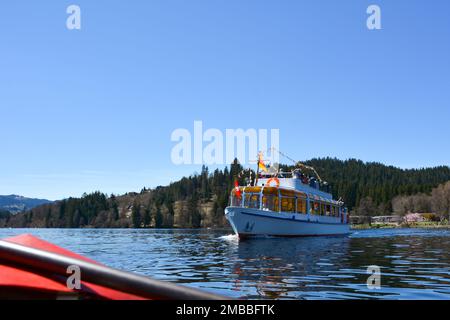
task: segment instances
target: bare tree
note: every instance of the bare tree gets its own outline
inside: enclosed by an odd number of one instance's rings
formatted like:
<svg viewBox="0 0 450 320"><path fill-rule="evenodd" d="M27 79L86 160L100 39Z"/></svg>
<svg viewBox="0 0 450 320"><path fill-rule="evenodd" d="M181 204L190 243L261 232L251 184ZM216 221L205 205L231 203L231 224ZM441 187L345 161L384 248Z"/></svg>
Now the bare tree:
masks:
<svg viewBox="0 0 450 320"><path fill-rule="evenodd" d="M432 209L438 214L447 217L450 221L450 182L445 183L447 184L441 185L433 190L431 195L432 201Z"/></svg>
<svg viewBox="0 0 450 320"><path fill-rule="evenodd" d="M370 216L368 217L375 216L377 213L377 207L371 197L364 197L366 198L362 198L358 207L356 210L356 215L361 216Z"/></svg>
<svg viewBox="0 0 450 320"><path fill-rule="evenodd" d="M409 197L403 196L396 196L392 201L392 205L394 213L398 215L406 215L411 209Z"/></svg>
<svg viewBox="0 0 450 320"><path fill-rule="evenodd" d="M450 182L439 186L431 191L431 195L424 194L420 194L409 196L397 196L392 201L392 207L395 214L402 215L409 213L429 213L433 212L443 218L448 218L450 221Z"/></svg>

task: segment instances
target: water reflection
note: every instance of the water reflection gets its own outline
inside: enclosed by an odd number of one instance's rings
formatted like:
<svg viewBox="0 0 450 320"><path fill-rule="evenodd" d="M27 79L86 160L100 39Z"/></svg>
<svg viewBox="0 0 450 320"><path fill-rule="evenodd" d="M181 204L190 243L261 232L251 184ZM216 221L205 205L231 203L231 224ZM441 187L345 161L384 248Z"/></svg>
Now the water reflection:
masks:
<svg viewBox="0 0 450 320"><path fill-rule="evenodd" d="M276 299L290 296L290 292L296 292L295 298L302 298L301 292L309 291L309 285L317 281L323 282L326 277L321 273L325 270L333 274L338 274L342 261L348 253L350 239L341 237L333 237L331 238L309 238L287 239L280 238L251 240L240 243L237 250L238 260L233 267L233 273L237 275L236 285L242 287L243 283L255 285L256 292L249 297L254 298L271 298Z"/></svg>
<svg viewBox="0 0 450 320"><path fill-rule="evenodd" d="M0 229L0 237L26 233L32 233L46 240L88 256L110 266L144 274L160 279L196 287L237 298L266 299L361 299L369 298L392 299L450 299L450 232L445 230L373 230L356 232L350 237L329 237L286 239L282 238L266 238L240 242L226 230L106 230L34 229L26 230ZM368 289L366 283L368 277L366 270L368 265L379 265L382 270L382 289L375 291Z"/></svg>

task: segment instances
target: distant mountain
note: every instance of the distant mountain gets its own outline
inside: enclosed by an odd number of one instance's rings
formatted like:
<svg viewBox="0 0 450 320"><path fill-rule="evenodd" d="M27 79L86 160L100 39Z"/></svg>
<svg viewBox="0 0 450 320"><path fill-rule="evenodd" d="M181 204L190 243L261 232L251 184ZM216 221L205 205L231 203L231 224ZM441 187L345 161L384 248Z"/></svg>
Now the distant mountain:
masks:
<svg viewBox="0 0 450 320"><path fill-rule="evenodd" d="M14 214L32 209L41 205L46 204L52 203L53 202L45 199L41 199L27 198L22 196L16 195L3 195L5 196L0 195L0 211L7 211Z"/></svg>

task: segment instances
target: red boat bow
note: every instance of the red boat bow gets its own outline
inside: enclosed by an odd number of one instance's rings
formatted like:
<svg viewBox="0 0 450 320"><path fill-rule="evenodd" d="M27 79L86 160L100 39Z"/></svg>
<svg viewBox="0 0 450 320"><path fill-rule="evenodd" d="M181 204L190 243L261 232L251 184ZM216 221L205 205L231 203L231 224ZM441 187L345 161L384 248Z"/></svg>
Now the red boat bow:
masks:
<svg viewBox="0 0 450 320"><path fill-rule="evenodd" d="M145 298L139 296L121 292L87 282L82 281L81 290L72 290L67 287L66 280L62 277L51 273L47 274L31 269L27 270L21 266L16 266L3 261L0 253L0 291L5 292L11 291L14 292L20 291L32 296L40 296L47 297L52 296L59 297L70 296L71 294L84 295L98 299L117 300L141 300ZM17 244L36 249L42 250L77 259L95 264L100 265L98 262L72 252L40 239L31 235L23 235L5 239L4 241Z"/></svg>

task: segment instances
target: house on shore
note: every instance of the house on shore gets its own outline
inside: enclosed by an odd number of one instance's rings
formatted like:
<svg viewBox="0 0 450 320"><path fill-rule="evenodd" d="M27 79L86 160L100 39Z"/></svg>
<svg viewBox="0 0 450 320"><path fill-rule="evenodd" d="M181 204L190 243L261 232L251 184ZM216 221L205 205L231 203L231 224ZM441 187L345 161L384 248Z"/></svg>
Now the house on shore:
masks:
<svg viewBox="0 0 450 320"><path fill-rule="evenodd" d="M383 216L375 216L371 217L367 216L350 216L350 223L354 225L363 224L392 224L399 225L403 223L407 223L407 224L424 222L429 221L439 221L437 216L432 213L409 213L404 216L397 215Z"/></svg>
<svg viewBox="0 0 450 320"><path fill-rule="evenodd" d="M403 222L403 218L401 216L397 215L393 215L389 216L375 216L371 218L371 223L377 224L375 223L392 224L399 224Z"/></svg>

